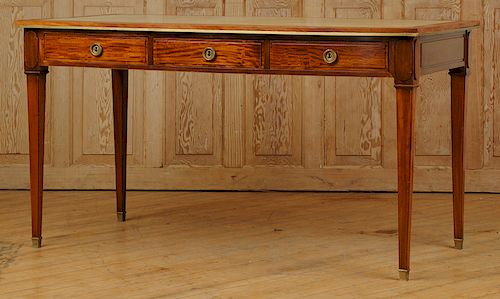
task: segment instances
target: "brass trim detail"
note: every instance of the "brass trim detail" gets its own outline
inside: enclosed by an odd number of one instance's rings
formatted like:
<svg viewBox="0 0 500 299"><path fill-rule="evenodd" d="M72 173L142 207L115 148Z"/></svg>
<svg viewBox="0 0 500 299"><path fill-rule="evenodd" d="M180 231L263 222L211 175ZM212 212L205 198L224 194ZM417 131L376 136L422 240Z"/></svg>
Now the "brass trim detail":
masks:
<svg viewBox="0 0 500 299"><path fill-rule="evenodd" d="M43 238L39 237L33 237L32 240L32 247L35 248L41 248L41 239Z"/></svg>
<svg viewBox="0 0 500 299"><path fill-rule="evenodd" d="M117 221L120 222L125 222L126 220L126 212L117 212Z"/></svg>
<svg viewBox="0 0 500 299"><path fill-rule="evenodd" d="M405 281L409 281L409 270L401 269L399 269L399 279Z"/></svg>

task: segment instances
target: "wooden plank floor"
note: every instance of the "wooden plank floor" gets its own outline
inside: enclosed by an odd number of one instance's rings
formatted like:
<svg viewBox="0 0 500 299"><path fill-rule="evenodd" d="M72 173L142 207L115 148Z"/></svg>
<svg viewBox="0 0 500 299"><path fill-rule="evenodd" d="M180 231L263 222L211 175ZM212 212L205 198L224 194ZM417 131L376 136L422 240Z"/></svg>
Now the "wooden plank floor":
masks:
<svg viewBox="0 0 500 299"><path fill-rule="evenodd" d="M466 195L466 238L464 251L452 250L451 194L415 194L411 282L398 281L397 264L396 203L395 194L232 192L128 192L128 222L119 224L115 221L113 192L45 192L44 247L38 250L31 248L28 191L0 191L0 298L389 298L393 297L428 298L500 298L500 195L488 194Z"/></svg>

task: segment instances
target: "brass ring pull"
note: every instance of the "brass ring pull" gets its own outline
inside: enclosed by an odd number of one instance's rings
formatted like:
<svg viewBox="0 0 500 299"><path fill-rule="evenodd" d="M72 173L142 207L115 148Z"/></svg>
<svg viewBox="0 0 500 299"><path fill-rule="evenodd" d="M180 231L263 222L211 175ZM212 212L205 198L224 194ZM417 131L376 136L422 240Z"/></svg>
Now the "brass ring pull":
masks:
<svg viewBox="0 0 500 299"><path fill-rule="evenodd" d="M215 49L211 47L208 47L204 49L203 54L203 58L207 61L213 61L216 57L216 53Z"/></svg>
<svg viewBox="0 0 500 299"><path fill-rule="evenodd" d="M103 47L98 43L95 43L90 46L90 52L92 56L96 57L100 57L102 55L103 51Z"/></svg>
<svg viewBox="0 0 500 299"><path fill-rule="evenodd" d="M328 64L332 64L337 61L338 56L336 52L335 51L331 49L327 49L323 54L323 58L326 63Z"/></svg>

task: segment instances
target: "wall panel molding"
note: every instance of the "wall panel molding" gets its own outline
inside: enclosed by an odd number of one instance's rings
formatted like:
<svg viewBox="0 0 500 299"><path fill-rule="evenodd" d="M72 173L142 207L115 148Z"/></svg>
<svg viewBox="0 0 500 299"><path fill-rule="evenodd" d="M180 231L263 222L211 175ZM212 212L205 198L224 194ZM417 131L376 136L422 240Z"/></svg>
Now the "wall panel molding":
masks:
<svg viewBox="0 0 500 299"><path fill-rule="evenodd" d="M365 190L394 191L396 184L396 123L394 83L392 79L331 77L180 73L149 71L130 71L129 137L128 154L129 165L128 188L133 189L251 190ZM131 14L258 16L343 18L426 19L439 20L482 19L482 28L471 35L473 51L467 112L466 139L467 191L500 192L500 76L500 0L195 0L14 0L0 0L0 68L13 71L0 73L0 188L28 188L27 121L25 82L22 65L22 32L13 25L19 18L60 17L118 13ZM114 187L112 114L110 70L51 68L48 79L46 155L46 189L110 189ZM448 74L440 73L422 78L417 107L417 145L415 191L451 191L451 170L450 117L450 95Z"/></svg>

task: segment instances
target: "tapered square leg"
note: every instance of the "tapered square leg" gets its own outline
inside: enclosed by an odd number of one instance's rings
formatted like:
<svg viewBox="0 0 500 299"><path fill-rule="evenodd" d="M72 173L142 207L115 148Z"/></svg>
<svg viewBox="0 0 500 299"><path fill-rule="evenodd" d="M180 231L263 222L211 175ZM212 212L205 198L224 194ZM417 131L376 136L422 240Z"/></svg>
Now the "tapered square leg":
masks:
<svg viewBox="0 0 500 299"><path fill-rule="evenodd" d="M397 140L398 174L398 226L399 248L399 269L400 279L409 280L410 262L410 247L411 225L413 185L414 151L415 151L414 130L416 91L417 86L396 84L397 104Z"/></svg>
<svg viewBox="0 0 500 299"><path fill-rule="evenodd" d="M126 219L126 176L127 126L128 94L128 70L112 70L113 109L114 129L115 161L116 183L117 218L118 221L124 222Z"/></svg>
<svg viewBox="0 0 500 299"><path fill-rule="evenodd" d="M466 78L469 70L465 67L453 69L449 72L451 78L451 112L452 134L452 165L453 187L453 208L454 230L455 249L463 249L464 227L464 197L465 175L464 161L465 117Z"/></svg>
<svg viewBox="0 0 500 299"><path fill-rule="evenodd" d="M42 233L42 217L43 195L44 138L45 132L45 124L46 80L47 68L43 68L38 70L27 70L28 107L29 129L29 143L30 165L30 191L32 219L32 239L33 247L37 248L41 247Z"/></svg>

